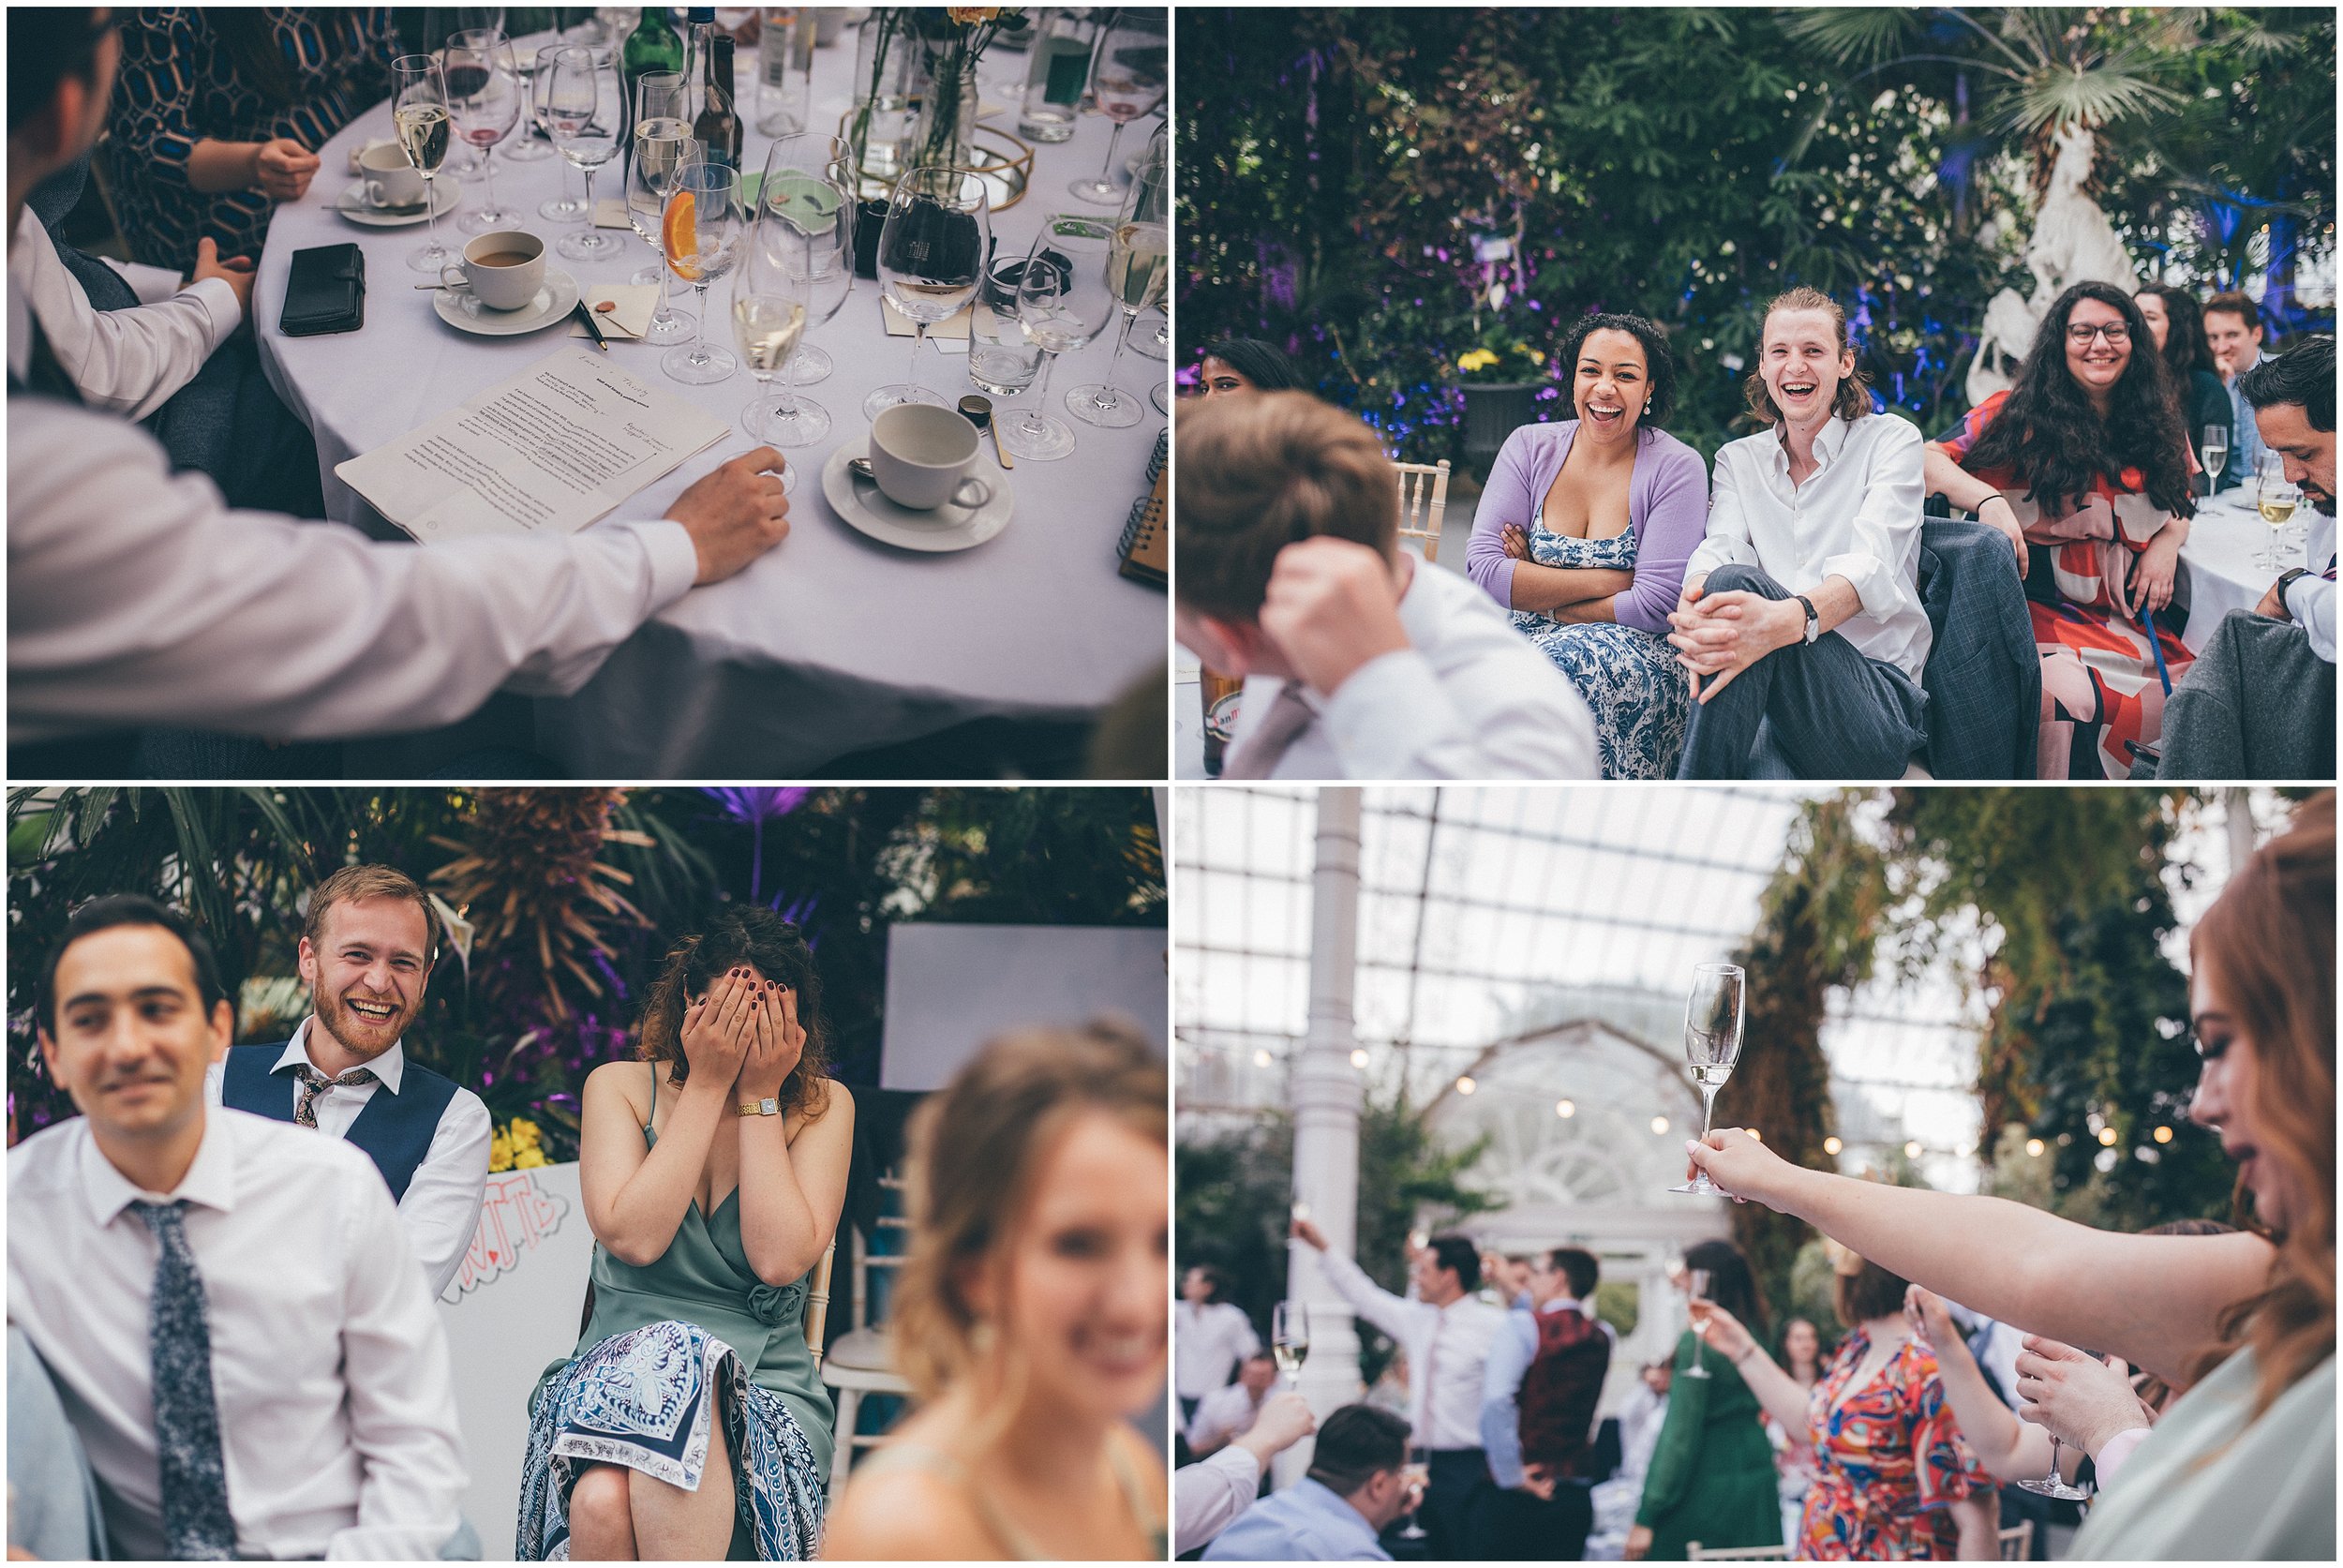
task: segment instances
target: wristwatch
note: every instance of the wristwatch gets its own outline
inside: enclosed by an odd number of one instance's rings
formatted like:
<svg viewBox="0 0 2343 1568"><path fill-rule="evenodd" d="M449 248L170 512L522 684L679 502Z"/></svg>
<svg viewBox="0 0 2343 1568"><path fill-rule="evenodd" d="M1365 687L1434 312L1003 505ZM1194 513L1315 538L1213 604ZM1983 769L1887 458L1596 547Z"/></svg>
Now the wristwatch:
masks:
<svg viewBox="0 0 2343 1568"><path fill-rule="evenodd" d="M2304 567L2289 568L2277 577L2275 584L2275 590L2280 608L2280 618L2290 621L2294 620L2290 604L2285 595L2295 580L2311 575Z"/></svg>
<svg viewBox="0 0 2343 1568"><path fill-rule="evenodd" d="M1803 595L1793 595L1804 610L1804 626L1803 640L1805 644L1812 645L1817 640L1820 634L1818 612L1810 599Z"/></svg>
<svg viewBox="0 0 2343 1568"><path fill-rule="evenodd" d="M742 1117L754 1116L775 1116L781 1114L781 1108L776 1097L767 1097L760 1099L749 1099L739 1102L738 1114Z"/></svg>

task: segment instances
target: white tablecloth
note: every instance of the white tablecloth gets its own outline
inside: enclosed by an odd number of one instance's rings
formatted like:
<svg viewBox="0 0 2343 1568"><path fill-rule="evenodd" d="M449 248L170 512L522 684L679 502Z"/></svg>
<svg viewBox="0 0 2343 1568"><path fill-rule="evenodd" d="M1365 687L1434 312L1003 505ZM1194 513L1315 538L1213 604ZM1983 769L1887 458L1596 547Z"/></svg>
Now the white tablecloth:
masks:
<svg viewBox="0 0 2343 1568"><path fill-rule="evenodd" d="M694 591L637 632L575 697L536 703L536 745L578 777L784 776L861 749L910 740L977 716L1069 720L1094 713L1166 656L1166 595L1117 575L1114 547L1164 419L1150 405L1139 426L1108 430L1071 420L1062 394L1102 376L1113 348L1111 334L1058 363L1048 396L1078 438L1071 457L999 471L988 440L977 473L1017 495L1013 522L991 543L960 554L920 555L876 544L845 526L821 496L819 470L834 447L866 441L863 396L905 373L911 340L884 336L877 284L858 280L843 311L808 338L831 353L838 370L805 392L833 414L829 436L787 456L799 470L789 539L734 579ZM321 152L323 166L305 200L278 207L259 266L253 314L271 381L316 437L330 516L383 534L389 527L331 472L336 463L389 441L566 344L563 327L507 339L472 336L444 325L405 262L426 231L361 227L336 214L351 145L390 135L387 103L365 113ZM354 334L289 338L276 329L292 252L350 241L366 253L366 324ZM1105 159L1109 122L1084 115L1071 142L1039 148L1031 191L993 219L997 257L1022 256L1051 213L1113 216L1066 192ZM665 379L654 344L613 343L612 360L723 417L733 433L617 510L617 517L655 517L690 483L750 445L737 420L755 388L745 369L709 388ZM535 215L569 167L560 157L515 164L499 156L495 193L550 246L565 230ZM831 129L847 108L855 34L814 54L813 124ZM626 242L620 259L591 269L554 254L548 260L587 282L619 282L653 257L631 231L606 231ZM941 355L932 342L921 351L920 381L953 401L969 391L965 358ZM1126 351L1116 381L1142 399L1166 365ZM709 336L730 347L728 278L709 288ZM439 219L442 244L462 243L455 219L484 196L477 181L463 184L464 207ZM752 91L744 168L760 171L769 140L754 131ZM1125 130L1116 163L1142 148L1149 122ZM597 197L622 195L616 163L596 174ZM1014 132L1014 106L1006 104L985 123Z"/></svg>
<svg viewBox="0 0 2343 1568"><path fill-rule="evenodd" d="M2254 608L2284 568L2304 565L2303 547L2290 538L2281 542L2277 570L2260 565L2271 531L2257 515L2248 485L2201 500L2181 557L2189 569L2192 602L2182 641L2193 653L2201 651L2229 611Z"/></svg>

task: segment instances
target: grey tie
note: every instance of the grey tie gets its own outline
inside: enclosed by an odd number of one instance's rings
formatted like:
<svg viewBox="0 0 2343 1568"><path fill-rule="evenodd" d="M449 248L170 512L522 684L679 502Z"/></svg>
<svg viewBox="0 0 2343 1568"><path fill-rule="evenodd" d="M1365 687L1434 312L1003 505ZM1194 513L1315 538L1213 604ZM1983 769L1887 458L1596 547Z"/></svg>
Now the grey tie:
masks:
<svg viewBox="0 0 2343 1568"><path fill-rule="evenodd" d="M1220 776L1224 779L1264 779L1270 777L1280 758L1316 716L1302 696L1300 682L1291 680L1282 685L1260 726L1247 734L1227 757Z"/></svg>
<svg viewBox="0 0 2343 1568"><path fill-rule="evenodd" d="M168 1556L173 1560L228 1560L234 1556L235 1527L229 1506L202 1282L184 1230L183 1203L137 1202L131 1204L157 1239L160 1253L151 1292L150 1340L155 1428L157 1434L163 1531Z"/></svg>

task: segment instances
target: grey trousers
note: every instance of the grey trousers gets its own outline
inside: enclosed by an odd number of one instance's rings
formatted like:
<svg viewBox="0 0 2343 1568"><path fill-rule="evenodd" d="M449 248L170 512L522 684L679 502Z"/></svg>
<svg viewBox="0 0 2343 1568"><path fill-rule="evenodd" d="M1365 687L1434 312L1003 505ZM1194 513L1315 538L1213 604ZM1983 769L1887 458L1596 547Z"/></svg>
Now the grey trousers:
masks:
<svg viewBox="0 0 2343 1568"><path fill-rule="evenodd" d="M2336 666L2316 655L2302 626L2237 609L2226 616L2199 657L2167 699L2162 728L2162 754L2153 777L2176 781L2331 779L2336 771ZM2135 765L2133 777L2146 777L2145 765Z"/></svg>

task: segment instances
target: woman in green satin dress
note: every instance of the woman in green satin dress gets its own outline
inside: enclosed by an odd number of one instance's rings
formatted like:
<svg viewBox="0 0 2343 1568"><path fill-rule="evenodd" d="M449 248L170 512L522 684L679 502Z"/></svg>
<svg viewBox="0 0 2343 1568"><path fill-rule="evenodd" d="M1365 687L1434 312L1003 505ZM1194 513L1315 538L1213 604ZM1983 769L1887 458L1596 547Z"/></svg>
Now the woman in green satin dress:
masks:
<svg viewBox="0 0 2343 1568"><path fill-rule="evenodd" d="M1783 1545L1783 1533L1773 1458L1759 1401L1725 1359L1709 1351L1689 1330L1679 1337L1665 1419L1648 1471L1643 1497L1624 1550L1627 1559L1683 1560L1690 1541L1713 1548ZM1699 1243L1685 1253L1686 1269L1709 1271L1709 1297L1744 1323L1754 1322L1763 1334L1767 1314L1747 1262L1732 1244L1721 1240ZM1696 1360L1708 1379L1687 1375Z"/></svg>
<svg viewBox="0 0 2343 1568"><path fill-rule="evenodd" d="M581 1195L594 1236L590 1316L571 1356L548 1368L533 1396L515 1554L522 1560L811 1559L817 1549L833 1441L831 1403L818 1381L803 1322L810 1278L831 1243L843 1202L855 1111L847 1090L824 1077L826 1034L811 952L797 928L767 910L729 910L671 955L648 1001L638 1060L604 1065L587 1078L581 1128Z"/></svg>

